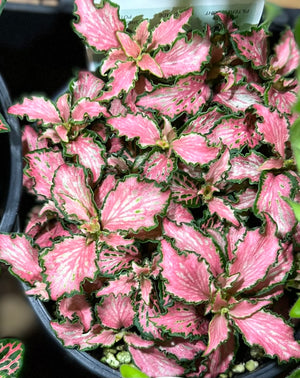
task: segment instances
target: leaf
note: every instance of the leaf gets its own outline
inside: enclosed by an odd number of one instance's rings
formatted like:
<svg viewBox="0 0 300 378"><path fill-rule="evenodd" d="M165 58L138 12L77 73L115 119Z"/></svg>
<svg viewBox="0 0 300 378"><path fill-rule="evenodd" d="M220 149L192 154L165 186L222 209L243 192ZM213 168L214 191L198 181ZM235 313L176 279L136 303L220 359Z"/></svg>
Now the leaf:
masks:
<svg viewBox="0 0 300 378"><path fill-rule="evenodd" d="M296 368L296 370L294 370L290 375L289 374L287 378L300 378L300 368Z"/></svg>
<svg viewBox="0 0 300 378"><path fill-rule="evenodd" d="M139 138L138 142L143 148L154 145L155 146L157 141L161 139L160 131L157 123L148 117L142 114L131 114L129 113L124 116L115 117L107 120L107 124L113 128L113 129L117 130L120 136L125 136L130 139Z"/></svg>
<svg viewBox="0 0 300 378"><path fill-rule="evenodd" d="M258 29L252 28L251 32L247 32L243 34L236 33L230 34L233 41L233 45L236 50L237 54L245 61L250 61L255 68L260 68L267 65L267 55L268 51L267 44L267 36L266 31L262 28Z"/></svg>
<svg viewBox="0 0 300 378"><path fill-rule="evenodd" d="M256 147L259 143L262 137L255 131L255 120L251 115L241 118L234 116L225 118L214 128L209 136L211 142L216 143L221 142L226 145L229 149L240 148L247 145L251 148Z"/></svg>
<svg viewBox="0 0 300 378"><path fill-rule="evenodd" d="M209 300L210 296L210 284L211 276L208 270L208 265L204 260L200 260L199 256L193 253L180 254L172 247L170 243L163 239L161 243L162 255L162 261L159 265L163 268L162 275L165 281L166 290L177 298L182 299L188 303L201 303Z"/></svg>
<svg viewBox="0 0 300 378"><path fill-rule="evenodd" d="M141 371L133 366L126 364L122 364L120 367L120 372L122 377L125 378L149 378L149 376L145 374Z"/></svg>
<svg viewBox="0 0 300 378"><path fill-rule="evenodd" d="M261 177L260 189L258 193L255 205L256 213L260 214L266 212L272 216L277 225L279 235L285 235L293 230L296 220L293 211L285 199L291 197L294 190L293 179L286 174L280 174L276 176L272 173L266 173Z"/></svg>
<svg viewBox="0 0 300 378"><path fill-rule="evenodd" d="M300 348L298 342L294 340L294 332L293 328L289 326L280 318L270 313L261 310L247 318L241 319L234 318L233 320L243 334L246 340L250 345L257 344L261 346L265 351L265 353L271 356L277 356L280 361L286 361L292 358L300 358Z"/></svg>
<svg viewBox="0 0 300 378"><path fill-rule="evenodd" d="M66 238L59 242L54 244L52 248L46 251L42 258L51 293L51 299L56 300L65 294L75 293L79 293L81 289L81 285L85 279L93 279L97 269L95 262L97 256L96 253L96 246L95 242L87 243L86 237L79 235L73 235L75 236Z"/></svg>
<svg viewBox="0 0 300 378"><path fill-rule="evenodd" d="M73 93L73 97L75 102L84 97L91 99L95 99L103 88L105 84L104 81L88 71L81 70L78 74L78 79L72 82L71 87Z"/></svg>
<svg viewBox="0 0 300 378"><path fill-rule="evenodd" d="M115 32L124 30L124 24L120 21L118 13L119 13L119 7L115 6L109 2L104 2L103 6L96 8L94 4L93 0L76 0L75 3L77 9L76 9L74 14L78 16L77 19L73 24L75 29L87 42L91 46L99 51L108 50L121 46L120 45Z"/></svg>
<svg viewBox="0 0 300 378"><path fill-rule="evenodd" d="M145 229L154 227L156 224L155 218L164 211L170 195L169 191L162 192L160 188L151 183L142 181L138 181L136 176L130 176L123 181L119 181L114 191L111 191L106 198L103 207L101 215L102 228L110 231L127 230L131 229L134 233L143 227Z"/></svg>
<svg viewBox="0 0 300 378"><path fill-rule="evenodd" d="M24 353L24 347L23 343L16 339L9 338L5 338L0 340L0 376L5 378L6 377L18 377L20 373L21 369L23 365Z"/></svg>
<svg viewBox="0 0 300 378"><path fill-rule="evenodd" d="M262 122L258 121L257 126L258 131L264 135L264 141L274 145L275 149L280 155L281 157L285 158L285 144L288 140L289 136L288 127L288 123L285 117L279 114L277 110L272 111L267 107L258 103L253 106L256 110L258 115L262 118Z"/></svg>
<svg viewBox="0 0 300 378"><path fill-rule="evenodd" d="M33 247L29 239L25 235L19 234L12 235L0 234L0 259L5 262L11 265L11 271L24 281L29 283L32 285L36 281L42 281L42 277L41 275L42 269L39 265L38 254L38 250Z"/></svg>
<svg viewBox="0 0 300 378"><path fill-rule="evenodd" d="M53 183L53 178L54 174L58 167L64 164L64 160L62 155L60 151L55 151L43 149L30 152L26 155L26 159L28 163L25 173L29 176L34 179L34 189L37 194L45 197L49 199L51 198L51 192L50 190Z"/></svg>
<svg viewBox="0 0 300 378"><path fill-rule="evenodd" d="M264 232L260 233L258 229L249 231L248 230L243 240L237 246L237 248L234 253L233 261L229 267L228 272L229 276L239 273L239 277L235 285L235 289L238 293L255 285L256 283L264 278L268 270L276 261L279 252L281 248L279 239L275 236L276 226L271 219L269 215L266 215L266 223ZM266 255L266 250L269 253Z"/></svg>
<svg viewBox="0 0 300 378"><path fill-rule="evenodd" d="M209 336L208 345L204 353L204 355L206 355L217 349L220 345L228 340L230 331L228 321L224 315L220 314L215 314L209 324L209 329L208 334Z"/></svg>
<svg viewBox="0 0 300 378"><path fill-rule="evenodd" d="M150 153L145 161L143 169L143 174L147 179L154 180L159 183L166 182L169 180L174 170L174 162L172 158L168 157L167 154L156 151L152 152L154 153Z"/></svg>
<svg viewBox="0 0 300 378"><path fill-rule="evenodd" d="M113 276L123 270L127 270L131 268L132 261L140 262L140 255L138 250L133 246L127 249L117 250L112 251L106 248L102 249L99 255L99 259L97 262L100 272L105 275L111 275Z"/></svg>
<svg viewBox="0 0 300 378"><path fill-rule="evenodd" d="M190 207L195 206L199 203L200 197L198 194L198 189L194 180L190 179L190 177L186 175L182 174L175 174L172 179L170 188L172 193L172 198L174 201L184 203Z"/></svg>
<svg viewBox="0 0 300 378"><path fill-rule="evenodd" d="M155 59L150 56L150 54L144 53L139 61L137 61L137 66L143 71L148 71L154 75L161 78L163 75L161 68L155 60Z"/></svg>
<svg viewBox="0 0 300 378"><path fill-rule="evenodd" d="M228 220L230 222L235 226L239 226L240 224L239 220L236 217L232 208L230 204L225 201L221 198L217 197L213 197L210 201L206 202L211 215L216 214L219 218Z"/></svg>
<svg viewBox="0 0 300 378"><path fill-rule="evenodd" d="M105 165L104 155L106 151L104 146L95 140L93 136L86 133L80 135L75 139L66 144L66 153L70 155L78 155L78 162L83 166L91 170L93 177L93 181L94 183L98 180Z"/></svg>
<svg viewBox="0 0 300 378"><path fill-rule="evenodd" d="M220 258L217 251L215 246L211 238L205 235L199 229L199 231L191 225L183 224L179 226L165 219L163 223L164 232L169 238L173 238L175 243L175 247L182 251L188 251L197 253L200 257L205 259L208 262L210 269L214 275L216 275L222 272Z"/></svg>
<svg viewBox="0 0 300 378"><path fill-rule="evenodd" d="M191 8L183 12L182 12L178 18L176 18L172 15L166 20L161 20L158 26L153 30L152 35L152 40L150 46L147 48L151 48L153 50L161 46L168 45L172 44L178 36L178 34L184 32L183 25L187 24L192 14L192 8Z"/></svg>
<svg viewBox="0 0 300 378"><path fill-rule="evenodd" d="M137 65L133 62L129 60L124 62L119 62L116 67L111 71L110 76L111 80L108 84L108 91L104 92L100 97L99 100L110 100L114 97L117 97L123 90L127 93L133 88L135 83L137 79L138 70Z"/></svg>
<svg viewBox="0 0 300 378"><path fill-rule="evenodd" d="M207 38L203 38L198 35L194 35L192 39L187 43L184 38L178 39L169 51L165 52L163 51L159 51L155 58L156 61L160 66L164 76L163 77L167 78L178 75L186 75L192 72L199 72L202 64L208 60L210 47L210 42Z"/></svg>
<svg viewBox="0 0 300 378"><path fill-rule="evenodd" d="M203 135L209 134L216 124L224 114L224 113L220 111L221 110L216 107L212 108L211 108L206 112L202 113L198 113L196 117L191 120L183 131L182 134L196 133Z"/></svg>
<svg viewBox="0 0 300 378"><path fill-rule="evenodd" d="M53 199L59 208L65 215L65 217L71 221L76 221L82 223L84 228L85 228L91 232L95 232L99 230L98 215L92 200L92 193L91 189L86 182L87 180L85 170L81 167L64 164L57 169L55 175L52 190Z"/></svg>
<svg viewBox="0 0 300 378"><path fill-rule="evenodd" d="M239 181L245 180L249 179L251 183L258 183L260 178L261 173L260 168L265 161L264 157L255 151L251 151L251 152L245 155L246 156L240 155L233 157L230 161L231 166L228 175L228 180Z"/></svg>
<svg viewBox="0 0 300 378"><path fill-rule="evenodd" d="M205 345L201 340L191 341L186 340L178 338L177 338L168 343L167 345L166 343L162 346L160 346L160 349L174 356L179 360L195 360L199 354L201 352L205 350Z"/></svg>
<svg viewBox="0 0 300 378"><path fill-rule="evenodd" d="M300 222L300 203L295 202L288 198L285 198L285 200L291 207L293 211L298 222Z"/></svg>
<svg viewBox="0 0 300 378"><path fill-rule="evenodd" d="M131 57L135 60L140 56L141 52L141 48L138 44L138 43L133 40L126 32L122 32L118 31L117 30L116 35L124 52L127 57Z"/></svg>
<svg viewBox="0 0 300 378"><path fill-rule="evenodd" d="M138 100L137 105L147 109L157 109L160 113L173 118L177 115L181 114L185 112L189 114L195 114L198 112L202 105L206 103L210 97L211 91L209 87L205 82L205 76L187 76L187 77L180 79L173 86L163 86L159 87L152 92L145 95Z"/></svg>
<svg viewBox="0 0 300 378"><path fill-rule="evenodd" d="M101 304L96 307L97 314L99 317L102 324L106 327L111 328L116 330L124 328L128 328L133 325L133 321L135 313L132 306L131 299L129 296L126 296L110 294L109 296L103 298Z"/></svg>
<svg viewBox="0 0 300 378"><path fill-rule="evenodd" d="M92 312L92 308L90 304L84 295L74 295L71 297L63 298L58 304L58 309L60 314L66 318L72 320L78 318L80 322L83 326L86 333L91 327L93 319Z"/></svg>
<svg viewBox="0 0 300 378"><path fill-rule="evenodd" d="M109 113L107 111L106 107L102 105L96 101L93 101L87 98L83 98L79 100L78 100L74 106L73 107L71 113L71 118L76 122L85 122L88 120L86 119L92 120L99 117L103 114L109 117Z"/></svg>
<svg viewBox="0 0 300 378"><path fill-rule="evenodd" d="M29 121L41 120L44 125L51 124L59 124L63 122L58 111L52 101L47 100L42 97L33 96L32 98L24 98L23 102L19 104L14 105L9 108L8 111L11 114L17 115L21 117L25 117L26 116Z"/></svg>
<svg viewBox="0 0 300 378"><path fill-rule="evenodd" d="M177 302L171 307L167 308L167 313L150 319L155 325L160 327L164 330L174 335L182 335L185 339L189 339L193 336L202 336L207 334L208 328L208 323L207 319L198 312L196 306L188 305Z"/></svg>
<svg viewBox="0 0 300 378"><path fill-rule="evenodd" d="M293 305L289 313L289 316L292 318L300 318L300 296Z"/></svg>
<svg viewBox="0 0 300 378"><path fill-rule="evenodd" d="M171 376L181 376L184 372L184 368L176 363L177 362L167 357L165 354L154 347L146 349L139 349L129 346L129 351L133 358L134 362L143 372L151 377L156 376L156 377Z"/></svg>
<svg viewBox="0 0 300 378"><path fill-rule="evenodd" d="M230 108L233 112L244 111L248 108L257 103L262 102L261 98L256 92L252 91L245 85L236 85L225 91L221 91L213 96L213 101Z"/></svg>
<svg viewBox="0 0 300 378"><path fill-rule="evenodd" d="M291 129L290 130L290 140L293 151L295 158L297 166L298 171L300 172L300 117L295 120L295 121L292 125Z"/></svg>
<svg viewBox="0 0 300 378"><path fill-rule="evenodd" d="M199 134L192 133L187 135L183 135L179 138L174 140L172 143L172 148L177 155L185 162L189 164L200 164L202 165L207 164L216 158L219 152L219 148L209 146L205 137Z"/></svg>

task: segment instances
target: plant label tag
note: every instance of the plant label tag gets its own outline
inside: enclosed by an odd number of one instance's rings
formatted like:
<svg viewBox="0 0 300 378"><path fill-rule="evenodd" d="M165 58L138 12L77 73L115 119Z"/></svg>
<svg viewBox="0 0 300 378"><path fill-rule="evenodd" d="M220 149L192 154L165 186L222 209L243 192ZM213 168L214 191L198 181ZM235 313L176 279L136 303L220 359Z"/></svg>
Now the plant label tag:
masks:
<svg viewBox="0 0 300 378"><path fill-rule="evenodd" d="M134 18L142 15L145 18L153 18L154 15L158 14L161 16L165 17L174 12L174 10L185 9L191 6L194 8L194 13L191 22L192 27L203 23L213 24L213 18L216 12L228 12L235 16L236 21L239 25L248 24L258 24L262 16L264 5L264 0L154 0L141 2L140 0L115 0L114 2L120 6L120 17L124 19L128 22L132 21ZM95 4L101 4L101 0L95 0Z"/></svg>

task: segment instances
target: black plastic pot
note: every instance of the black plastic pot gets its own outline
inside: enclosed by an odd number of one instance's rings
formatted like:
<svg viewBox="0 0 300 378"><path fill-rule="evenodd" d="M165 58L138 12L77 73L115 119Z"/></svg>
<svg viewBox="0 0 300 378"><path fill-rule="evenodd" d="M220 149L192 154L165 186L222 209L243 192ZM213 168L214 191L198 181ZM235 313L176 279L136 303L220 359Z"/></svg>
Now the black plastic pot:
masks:
<svg viewBox="0 0 300 378"><path fill-rule="evenodd" d="M7 109L11 104L10 97L4 81L0 74L0 111L6 120L10 127L11 131L7 133L0 133L0 159L1 163L0 184L0 232L9 232L12 230L15 223L22 191L22 153L20 127L17 119L7 113Z"/></svg>

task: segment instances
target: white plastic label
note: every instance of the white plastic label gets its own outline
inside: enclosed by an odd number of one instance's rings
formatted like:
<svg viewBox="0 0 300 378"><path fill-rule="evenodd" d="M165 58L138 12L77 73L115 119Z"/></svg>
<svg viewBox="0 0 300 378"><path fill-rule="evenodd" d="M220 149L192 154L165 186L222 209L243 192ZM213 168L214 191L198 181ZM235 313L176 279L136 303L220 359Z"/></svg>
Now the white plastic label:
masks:
<svg viewBox="0 0 300 378"><path fill-rule="evenodd" d="M144 18L152 18L155 14L163 12L167 14L174 9L178 9L187 8L191 6L194 8L194 13L192 21L192 25L199 20L203 23L212 23L214 14L220 11L227 11L236 16L236 20L240 25L247 24L258 24L261 18L264 6L264 0L150 0L114 0L114 2L120 5L120 17L125 19L128 22L137 16L143 15ZM95 0L100 4L101 0Z"/></svg>

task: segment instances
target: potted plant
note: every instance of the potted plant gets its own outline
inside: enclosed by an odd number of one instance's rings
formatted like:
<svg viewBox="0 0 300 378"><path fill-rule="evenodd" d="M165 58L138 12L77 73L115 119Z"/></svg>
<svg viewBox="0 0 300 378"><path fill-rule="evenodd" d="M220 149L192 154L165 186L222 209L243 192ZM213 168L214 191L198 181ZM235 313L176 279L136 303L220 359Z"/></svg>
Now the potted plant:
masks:
<svg viewBox="0 0 300 378"><path fill-rule="evenodd" d="M120 365L131 363L150 376L216 377L232 370L255 369L260 361L274 359L282 363L300 359L300 347L294 336L293 322L288 318L290 292L286 295L285 284L296 275L294 269L299 243L299 226L287 200L299 201L299 177L289 141L289 130L296 117L292 109L298 93L298 82L293 73L299 63L300 55L292 32L288 27L273 46L266 23L241 31L230 14L216 13L215 24L200 30L190 30L188 24L193 9L186 9L156 21L141 20L132 28L119 18L118 6L108 0L97 6L90 0L76 0L74 28L87 45L104 56L97 72L80 71L67 90L54 100L32 96L9 108L9 113L25 118L35 126L25 124L23 132L23 148L25 160L24 185L37 200L23 233L0 234L0 259L10 265L13 273L27 284L27 295L40 298L49 309L51 326L65 347L89 351L93 357L118 370ZM106 376L119 376L111 370Z"/></svg>

